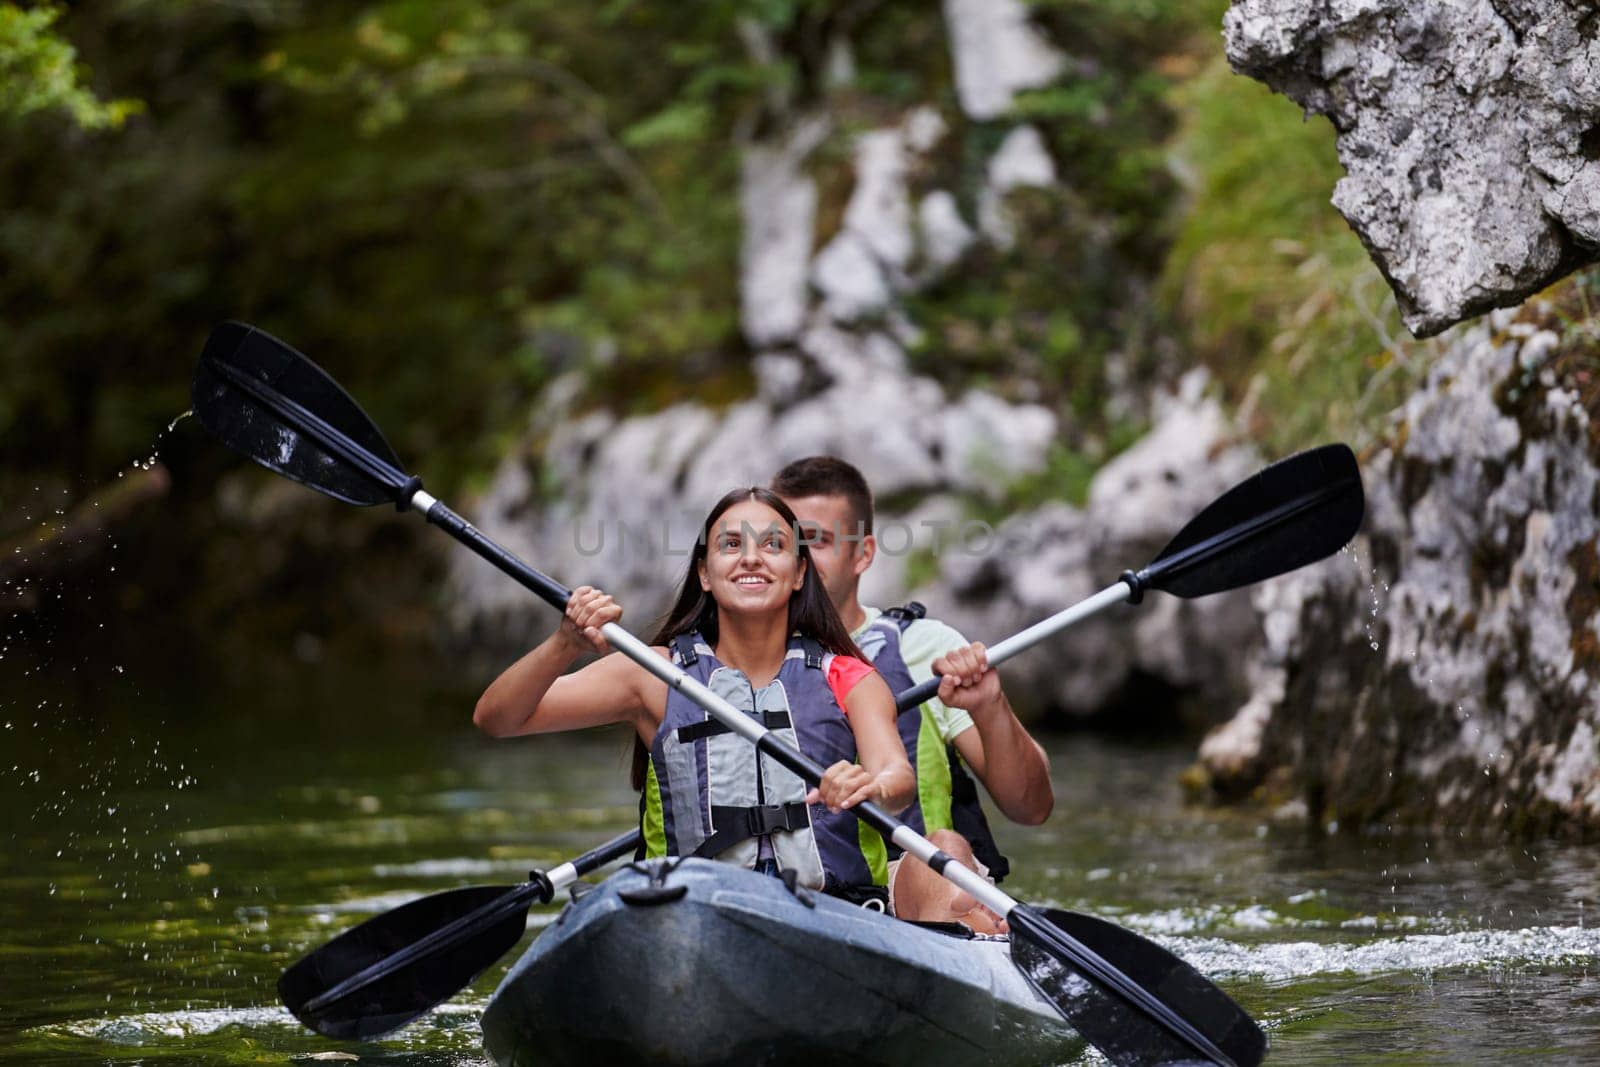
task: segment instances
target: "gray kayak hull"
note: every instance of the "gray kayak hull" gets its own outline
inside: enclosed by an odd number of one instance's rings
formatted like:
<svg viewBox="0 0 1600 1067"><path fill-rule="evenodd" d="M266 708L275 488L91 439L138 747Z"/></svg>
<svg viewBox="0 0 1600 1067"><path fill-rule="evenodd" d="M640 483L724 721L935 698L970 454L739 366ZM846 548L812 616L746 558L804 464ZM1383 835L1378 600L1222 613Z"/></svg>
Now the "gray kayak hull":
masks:
<svg viewBox="0 0 1600 1067"><path fill-rule="evenodd" d="M794 895L777 879L693 858L668 869L659 862L624 869L573 903L545 930L501 982L482 1018L486 1049L500 1067L596 1062L692 1064L817 1064L848 1056L856 1064L1055 1064L1078 1056L1084 1045L1056 1008L1040 997L1012 963L1007 943L965 940L913 926L818 893Z"/></svg>

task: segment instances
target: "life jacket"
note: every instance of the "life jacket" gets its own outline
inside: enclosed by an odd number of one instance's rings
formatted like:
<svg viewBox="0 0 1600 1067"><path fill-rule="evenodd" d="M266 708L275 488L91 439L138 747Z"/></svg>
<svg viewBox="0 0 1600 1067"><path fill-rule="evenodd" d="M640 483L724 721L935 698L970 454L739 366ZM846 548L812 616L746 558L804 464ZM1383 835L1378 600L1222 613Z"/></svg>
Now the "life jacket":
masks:
<svg viewBox="0 0 1600 1067"><path fill-rule="evenodd" d="M965 768L954 745L945 743L932 716L923 714L920 705L900 712L896 724L917 778L917 801L898 817L920 834L950 828L967 839L977 859L985 865L997 883L1010 871L1009 861L999 850L986 819L974 781ZM885 611L869 625L857 640L857 646L873 664L893 692L901 694L915 685L901 651L901 639L908 626L925 616L925 607L915 601ZM891 842L887 847L891 860L901 853Z"/></svg>
<svg viewBox="0 0 1600 1067"><path fill-rule="evenodd" d="M801 778L728 729L676 689L669 687L665 713L652 745L640 811L646 856L711 856L749 869L756 866L763 837L780 869L793 869L799 885L825 890L886 883L887 853L882 838L848 811L830 812L825 805L804 803L809 787ZM854 734L827 681L832 657L810 638L792 637L782 666L773 682L757 690L742 672L719 662L700 634L682 634L671 642L673 660L679 667L743 713L758 718L781 739L825 767L840 760L857 761Z"/></svg>

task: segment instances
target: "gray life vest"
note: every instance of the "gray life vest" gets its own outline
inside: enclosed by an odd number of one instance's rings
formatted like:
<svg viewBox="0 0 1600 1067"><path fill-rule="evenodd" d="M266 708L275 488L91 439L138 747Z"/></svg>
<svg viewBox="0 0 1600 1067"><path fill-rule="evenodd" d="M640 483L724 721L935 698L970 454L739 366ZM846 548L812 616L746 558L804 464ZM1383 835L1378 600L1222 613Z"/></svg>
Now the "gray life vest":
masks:
<svg viewBox="0 0 1600 1067"><path fill-rule="evenodd" d="M882 839L847 811L832 813L823 805L806 805L807 783L718 722L686 696L669 687L665 713L652 745L642 804L641 826L647 855L715 857L746 868L755 868L765 838L780 869L794 869L799 884L818 890L885 883L887 856ZM686 634L672 640L673 659L682 669L746 715L757 717L777 736L824 766L857 759L854 735L827 682L832 656L809 638L793 637L776 679L757 690L742 672L719 662L700 634Z"/></svg>
<svg viewBox="0 0 1600 1067"><path fill-rule="evenodd" d="M943 741L931 716L924 716L920 705L898 713L897 727L917 777L917 801L898 817L921 835L937 829L952 829L967 839L977 859L985 865L997 883L1009 873L1010 865L993 838L974 783L954 746ZM910 625L925 616L925 607L915 601L886 610L868 626L856 643L897 695L915 685L901 652L901 636ZM889 858L896 858L901 851L889 842Z"/></svg>

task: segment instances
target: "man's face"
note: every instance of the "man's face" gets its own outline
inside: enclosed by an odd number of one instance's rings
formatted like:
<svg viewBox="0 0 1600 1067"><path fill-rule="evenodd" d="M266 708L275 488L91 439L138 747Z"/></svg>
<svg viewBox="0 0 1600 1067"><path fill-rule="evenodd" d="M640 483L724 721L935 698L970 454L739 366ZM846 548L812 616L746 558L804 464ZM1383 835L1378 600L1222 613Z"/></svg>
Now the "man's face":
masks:
<svg viewBox="0 0 1600 1067"><path fill-rule="evenodd" d="M799 521L802 538L808 543L818 575L835 606L840 606L854 594L861 575L871 563L876 546L871 535L863 536L859 521L853 514L845 496L820 495L785 499Z"/></svg>

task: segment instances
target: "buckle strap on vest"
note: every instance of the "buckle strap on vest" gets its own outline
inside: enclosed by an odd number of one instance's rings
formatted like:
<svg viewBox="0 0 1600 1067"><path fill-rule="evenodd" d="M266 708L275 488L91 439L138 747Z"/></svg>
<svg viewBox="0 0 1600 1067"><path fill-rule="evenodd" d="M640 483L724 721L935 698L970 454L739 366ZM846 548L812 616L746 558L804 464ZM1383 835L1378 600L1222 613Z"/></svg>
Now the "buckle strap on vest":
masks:
<svg viewBox="0 0 1600 1067"><path fill-rule="evenodd" d="M882 616L893 620L902 633L908 628L911 623L926 617L926 607L918 601L909 601L905 605L888 609L882 612Z"/></svg>
<svg viewBox="0 0 1600 1067"><path fill-rule="evenodd" d="M762 836L776 832L804 829L809 826L808 806L802 801L785 804L743 807L715 805L711 807L713 832L692 854L698 857L713 858L729 848L752 837Z"/></svg>
<svg viewBox="0 0 1600 1067"><path fill-rule="evenodd" d="M712 719L694 723L677 728L676 738L679 743L687 744L709 737L731 732L730 728L719 721ZM783 710L775 711L769 710L761 713L760 720L764 727L772 730L791 728L792 722L789 712Z"/></svg>
<svg viewBox="0 0 1600 1067"><path fill-rule="evenodd" d="M700 638L697 633L691 632L675 636L670 643L681 667L686 668L690 667L697 662L699 655L694 646Z"/></svg>

